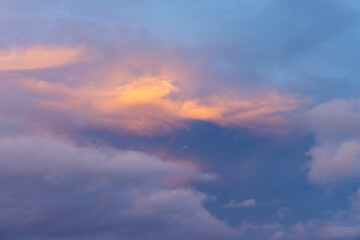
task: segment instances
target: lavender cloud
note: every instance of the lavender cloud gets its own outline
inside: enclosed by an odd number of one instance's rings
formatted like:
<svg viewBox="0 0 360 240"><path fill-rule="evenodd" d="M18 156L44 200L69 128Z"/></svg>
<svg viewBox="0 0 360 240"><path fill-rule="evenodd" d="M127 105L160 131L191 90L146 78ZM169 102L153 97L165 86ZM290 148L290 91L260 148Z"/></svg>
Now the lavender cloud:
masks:
<svg viewBox="0 0 360 240"><path fill-rule="evenodd" d="M312 148L308 153L312 158L310 165L310 169L309 176L314 182L325 183L333 182L340 179L348 177L358 176L360 170L359 166L360 154L359 150L360 142L359 124L360 115L357 110L360 103L358 99L351 99L347 100L341 99L336 99L328 102L320 104L313 109L308 116L310 125L314 132L317 138L317 145Z"/></svg>
<svg viewBox="0 0 360 240"><path fill-rule="evenodd" d="M18 136L0 138L0 151L2 155L0 162L2 196L0 200L2 234L8 239L20 239L24 237L31 239L57 239L61 235L63 239L86 238L91 234L90 239L116 239L120 236L130 239L141 239L145 233L149 239L169 238L178 239L196 239L203 238L214 239L219 237L226 238L236 235L236 231L214 217L203 207L203 203L208 197L204 194L174 181L167 181L167 176L174 179L195 178L197 174L179 165L162 161L155 157L139 152L123 152L112 149L93 147L77 146L63 140L58 140L42 136ZM138 228L143 228L139 233Z"/></svg>

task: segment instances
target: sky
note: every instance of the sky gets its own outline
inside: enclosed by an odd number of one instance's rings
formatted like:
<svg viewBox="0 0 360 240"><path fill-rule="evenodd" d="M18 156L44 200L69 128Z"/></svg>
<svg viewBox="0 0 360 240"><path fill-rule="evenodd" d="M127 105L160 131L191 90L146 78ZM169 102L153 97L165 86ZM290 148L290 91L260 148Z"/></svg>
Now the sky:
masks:
<svg viewBox="0 0 360 240"><path fill-rule="evenodd" d="M0 240L292 240L354 240L360 238L360 52L360 3L356 0L196 0L45 0L0 0Z"/></svg>

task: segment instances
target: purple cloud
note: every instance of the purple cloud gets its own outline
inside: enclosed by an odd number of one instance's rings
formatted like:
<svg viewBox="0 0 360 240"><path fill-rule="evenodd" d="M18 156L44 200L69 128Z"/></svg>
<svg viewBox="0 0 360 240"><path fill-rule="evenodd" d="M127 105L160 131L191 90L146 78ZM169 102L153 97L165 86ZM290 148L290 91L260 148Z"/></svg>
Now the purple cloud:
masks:
<svg viewBox="0 0 360 240"><path fill-rule="evenodd" d="M140 152L122 151L101 147L77 146L63 140L58 140L43 136L14 136L0 139L0 151L2 155L0 161L1 183L2 194L0 198L0 220L2 233L6 238L15 239L57 239L60 235L64 239L84 238L91 239L116 239L120 236L130 239L143 239L144 234L150 239L168 238L177 239L209 239L226 238L237 235L237 231L211 215L202 205L209 196L179 182L167 181L167 176L176 179L193 179L202 175L174 163L165 162L155 157Z"/></svg>

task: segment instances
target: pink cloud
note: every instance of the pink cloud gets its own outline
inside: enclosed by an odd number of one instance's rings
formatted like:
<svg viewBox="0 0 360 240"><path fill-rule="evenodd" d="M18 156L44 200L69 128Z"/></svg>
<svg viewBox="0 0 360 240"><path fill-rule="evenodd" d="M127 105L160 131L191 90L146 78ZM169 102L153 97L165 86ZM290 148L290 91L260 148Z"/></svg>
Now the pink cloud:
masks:
<svg viewBox="0 0 360 240"><path fill-rule="evenodd" d="M358 111L360 104L359 99L335 99L328 102L320 104L308 113L308 122L317 139L317 143L308 153L312 158L310 165L309 178L314 181L322 184L331 183L347 177L360 176L360 131L360 115Z"/></svg>
<svg viewBox="0 0 360 240"><path fill-rule="evenodd" d="M272 92L255 97L241 97L241 94L231 94L227 92L202 97L196 96L192 97L187 95L187 90L169 80L160 77L158 78L139 78L126 83L118 83L114 81L110 87L108 82L102 86L100 79L95 83L72 86L61 83L54 83L33 79L16 78L5 84L2 90L4 101L9 102L3 107L22 114L30 115L36 112L48 112L46 119L38 119L42 122L52 121L51 115L57 115L67 119L67 125L100 126L112 129L142 135L159 134L170 131L175 128L186 128L185 121L190 120L202 120L212 122L220 125L237 127L248 126L255 128L259 126L286 126L290 120L280 114L292 111L309 100L287 94L283 95ZM15 95L19 96L13 101L6 100ZM0 112L5 110L0 105ZM35 110L29 113L29 109Z"/></svg>
<svg viewBox="0 0 360 240"><path fill-rule="evenodd" d="M85 54L85 49L82 47L79 48L67 46L36 45L28 47L15 46L7 49L0 50L0 71L26 70L30 70L52 68L72 64L83 60L87 58Z"/></svg>

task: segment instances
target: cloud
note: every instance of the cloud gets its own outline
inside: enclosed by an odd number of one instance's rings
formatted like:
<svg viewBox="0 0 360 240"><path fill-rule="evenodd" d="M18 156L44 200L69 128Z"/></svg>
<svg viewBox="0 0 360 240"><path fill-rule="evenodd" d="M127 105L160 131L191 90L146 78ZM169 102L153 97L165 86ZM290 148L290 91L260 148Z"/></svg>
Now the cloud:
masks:
<svg viewBox="0 0 360 240"><path fill-rule="evenodd" d="M270 239L274 236L276 240L276 237L281 239L281 237L285 235L284 232L284 226L276 222L267 224L263 224L257 225L246 222L243 222L239 227L240 230L242 234L243 238L250 239Z"/></svg>
<svg viewBox="0 0 360 240"><path fill-rule="evenodd" d="M128 151L124 152L109 149L105 150L100 150L95 148L79 147L75 147L69 144L53 140L49 138L30 136L18 136L14 137L9 136L0 138L0 151L3 157L0 163L2 174L25 175L32 175L50 174L54 172L63 172L69 174L83 173L92 174L97 173L109 175L117 175L124 178L140 177L144 177L144 174L150 174L154 176L165 176L169 175L175 177L191 177L191 173L182 167L168 162L163 162L156 158L139 152ZM39 151L38 146L42 146L43 150Z"/></svg>
<svg viewBox="0 0 360 240"><path fill-rule="evenodd" d="M66 46L52 46L42 45L41 44L28 47L15 46L7 49L0 50L0 71L28 70L52 68L71 64L85 59L85 50L82 48L78 48Z"/></svg>
<svg viewBox="0 0 360 240"><path fill-rule="evenodd" d="M289 218L289 217L292 213L291 209L288 207L280 207L277 212L277 214L276 214L279 220L284 220Z"/></svg>
<svg viewBox="0 0 360 240"><path fill-rule="evenodd" d="M282 239L285 234L284 232L280 231L276 231L272 237L268 239L271 240L277 240Z"/></svg>
<svg viewBox="0 0 360 240"><path fill-rule="evenodd" d="M0 112L23 114L25 118L43 118L36 121L45 122L45 126L59 118L68 119L64 122L70 126L99 126L129 133L143 135L159 134L170 131L175 128L186 128L186 120L200 120L212 122L219 125L236 127L247 126L260 129L264 126L270 130L277 126L283 126L288 124L290 120L283 114L291 111L308 102L308 99L286 94L281 95L274 92L270 92L254 97L243 97L239 94L228 92L206 96L188 96L186 89L168 79L159 77L155 78L139 78L123 83L114 82L103 85L101 79L97 79L95 82L73 86L62 83L54 83L40 80L9 77L11 81L5 81L1 90L3 102L8 104L0 104ZM44 116L37 114L37 112L48 112Z"/></svg>
<svg viewBox="0 0 360 240"><path fill-rule="evenodd" d="M353 212L358 213L360 212L360 188L358 188L356 192L352 194L352 196L350 198L351 207L353 211Z"/></svg>
<svg viewBox="0 0 360 240"><path fill-rule="evenodd" d="M348 207L344 209L333 209L326 212L328 216L325 218L319 218L313 219L304 224L300 222L295 224L291 233L291 239L334 239L338 240L353 239L359 239L360 235L360 227L359 223L360 211L360 189L357 189L348 199Z"/></svg>
<svg viewBox="0 0 360 240"><path fill-rule="evenodd" d="M247 200L246 200L242 202L237 202L233 200L232 200L223 207L227 208L243 208L254 207L256 205L256 201L253 199L249 199Z"/></svg>
<svg viewBox="0 0 360 240"><path fill-rule="evenodd" d="M181 109L181 115L190 119L194 119L207 120L228 126L235 126L253 124L276 124L286 124L286 119L281 116L280 113L294 110L302 104L308 102L308 99L302 99L295 96L287 95L280 95L273 92L269 92L259 97L253 98L242 98L237 94L226 93L223 95L197 100L191 100L184 103Z"/></svg>
<svg viewBox="0 0 360 240"><path fill-rule="evenodd" d="M349 138L354 138L360 136L360 132L359 128L360 122L360 113L357 111L360 106L360 99L333 99L327 102L322 103L314 107L308 115L310 127L316 135L317 139L320 141L335 141L344 139Z"/></svg>
<svg viewBox="0 0 360 240"><path fill-rule="evenodd" d="M351 1L320 0L316 1L291 1L287 0L261 1L188 1L112 1L106 4L84 1L4 1L1 5L1 32L5 33L0 38L3 53L16 55L17 61L7 58L0 73L0 134L24 135L30 131L65 136L93 132L87 141L102 141L106 138L123 148L142 149L152 152L152 148L171 147L177 153L206 161L209 168L228 173L221 178L223 186L201 188L230 194L243 192L254 186L267 189L268 199L282 197L284 203L314 190L306 185L298 167L304 142L279 144L278 138L249 137L243 133L249 128L276 132L287 128L297 116L297 111L308 100L287 91L313 95L316 101L325 96L346 96L357 89L359 70L358 65L358 7ZM101 234L112 224L132 240L139 239L135 231L147 232L149 237L160 239L172 239L171 232L159 237L170 219L165 217L161 225L151 214L137 218L139 203L152 202L145 206L156 209L159 205L168 207L169 201L179 198L190 206L189 211L204 216L199 209L206 198L197 191L183 187L184 181L169 181L168 175L178 178L191 178L194 173L175 162L171 165L158 164L158 159L137 152L113 153L118 157L108 158L85 147L84 152L91 152L109 164L100 164L88 154L92 168L80 156L74 162L64 161L69 167L59 164L55 156L47 155L42 158L28 148L24 153L37 156L38 169L25 164L6 163L10 170L0 181L7 183L6 194L20 203L22 213L36 209L34 203L44 204L39 219L26 218L31 226L38 225L47 230L46 219L59 218L56 225L67 224L72 233L57 236L62 239L83 229L75 224L96 218L95 225L86 224L88 231L94 230L94 239L100 231L102 240L122 238L120 233ZM348 130L332 134L343 114L336 114L319 121L316 132L317 142L314 148L333 149L329 156L336 164L328 166L321 161L320 168L316 168L315 149L312 158L314 173L312 180L326 182L357 173L339 167L340 173L336 172L339 159L335 157L345 143L358 141L356 119L343 127ZM65 43L75 47L82 43L100 52L101 58L83 65L82 59L62 57L62 52L49 60L43 61L41 56L48 56L35 47L40 46L47 51L54 51ZM194 135L187 149L179 149L184 138L170 134L161 140L170 144L159 143L158 138L142 137L146 143L134 143L133 137L127 138L123 135L157 135L190 125L189 136ZM316 204L321 192L311 194L312 208L293 212L301 219L321 213L319 208L333 207L342 203ZM144 158L156 168L149 169L140 161L134 160L139 166L138 171L126 170L132 156L137 159ZM260 210L252 216L255 221L266 221L272 213ZM17 138L22 147L32 140L40 146L46 146L46 140ZM92 215L91 208L99 200L101 209L109 215ZM228 211L231 224L247 217L242 214L233 215ZM129 171L134 178L119 179L112 175L117 171L123 175ZM129 218L117 218L124 208L132 209ZM238 168L245 172L240 185L232 179L238 178ZM266 236L252 239L265 239L283 229L274 229ZM110 192L101 196L90 189L102 189ZM316 178L322 168L331 175ZM60 145L58 154L72 150ZM209 174L193 178L217 179ZM198 133L199 124L211 126ZM290 179L285 183L277 180L283 175ZM293 195L286 191L300 185ZM74 221L65 210L72 208ZM225 238L218 235L198 239ZM203 219L209 229L217 228ZM236 133L224 128L241 128ZM57 207L67 203L75 208ZM139 224L136 230L132 225L132 219ZM158 195L165 196L158 200L159 204L153 198ZM200 121L218 124L218 128ZM173 210L186 216L187 211ZM52 171L53 164L62 171ZM126 201L138 203L133 208ZM74 238L90 239L90 235ZM76 190L85 188L88 194ZM32 48L36 50L37 54L30 54ZM17 232L7 226L6 231ZM225 133L229 138L218 137ZM142 179L140 172L147 172ZM18 215L15 211L8 218ZM19 236L22 240L31 236ZM285 158L294 159L285 163ZM197 124L187 122L199 120ZM49 221L53 227L56 221ZM152 183L153 188L144 182ZM164 216L160 210L158 216Z"/></svg>
<svg viewBox="0 0 360 240"><path fill-rule="evenodd" d="M347 100L341 99L334 99L329 102L320 104L313 109L308 116L310 127L315 134L317 141L317 145L311 148L308 153L312 158L310 165L309 178L314 181L322 184L329 183L339 180L345 177L359 176L360 170L360 132L357 130L360 129L360 114L358 110L360 103L359 99L351 99Z"/></svg>
<svg viewBox="0 0 360 240"><path fill-rule="evenodd" d="M322 229L322 231L321 235L322 239L352 239L356 238L360 236L360 226L339 226L333 225L335 226L327 226Z"/></svg>
<svg viewBox="0 0 360 240"><path fill-rule="evenodd" d="M360 159L360 140L348 140L343 142L338 145L332 145L330 144L312 148L309 152L309 154L312 158L309 175L310 179L320 183L324 183L331 182L338 179L342 177L349 177L360 174L360 167L359 163Z"/></svg>
<svg viewBox="0 0 360 240"><path fill-rule="evenodd" d="M178 182L167 181L167 177L182 179L196 179L200 174L176 164L162 161L155 157L140 152L128 151L120 151L103 147L77 146L63 140L58 140L44 136L10 136L0 139L0 151L2 156L0 160L0 185L2 192L0 199L0 215L1 233L5 238L14 239L56 239L60 236L64 239L116 239L120 238L135 239L168 239L207 239L220 238L227 239L238 234L235 230L213 216L203 207L203 202L208 199L207 195Z"/></svg>

